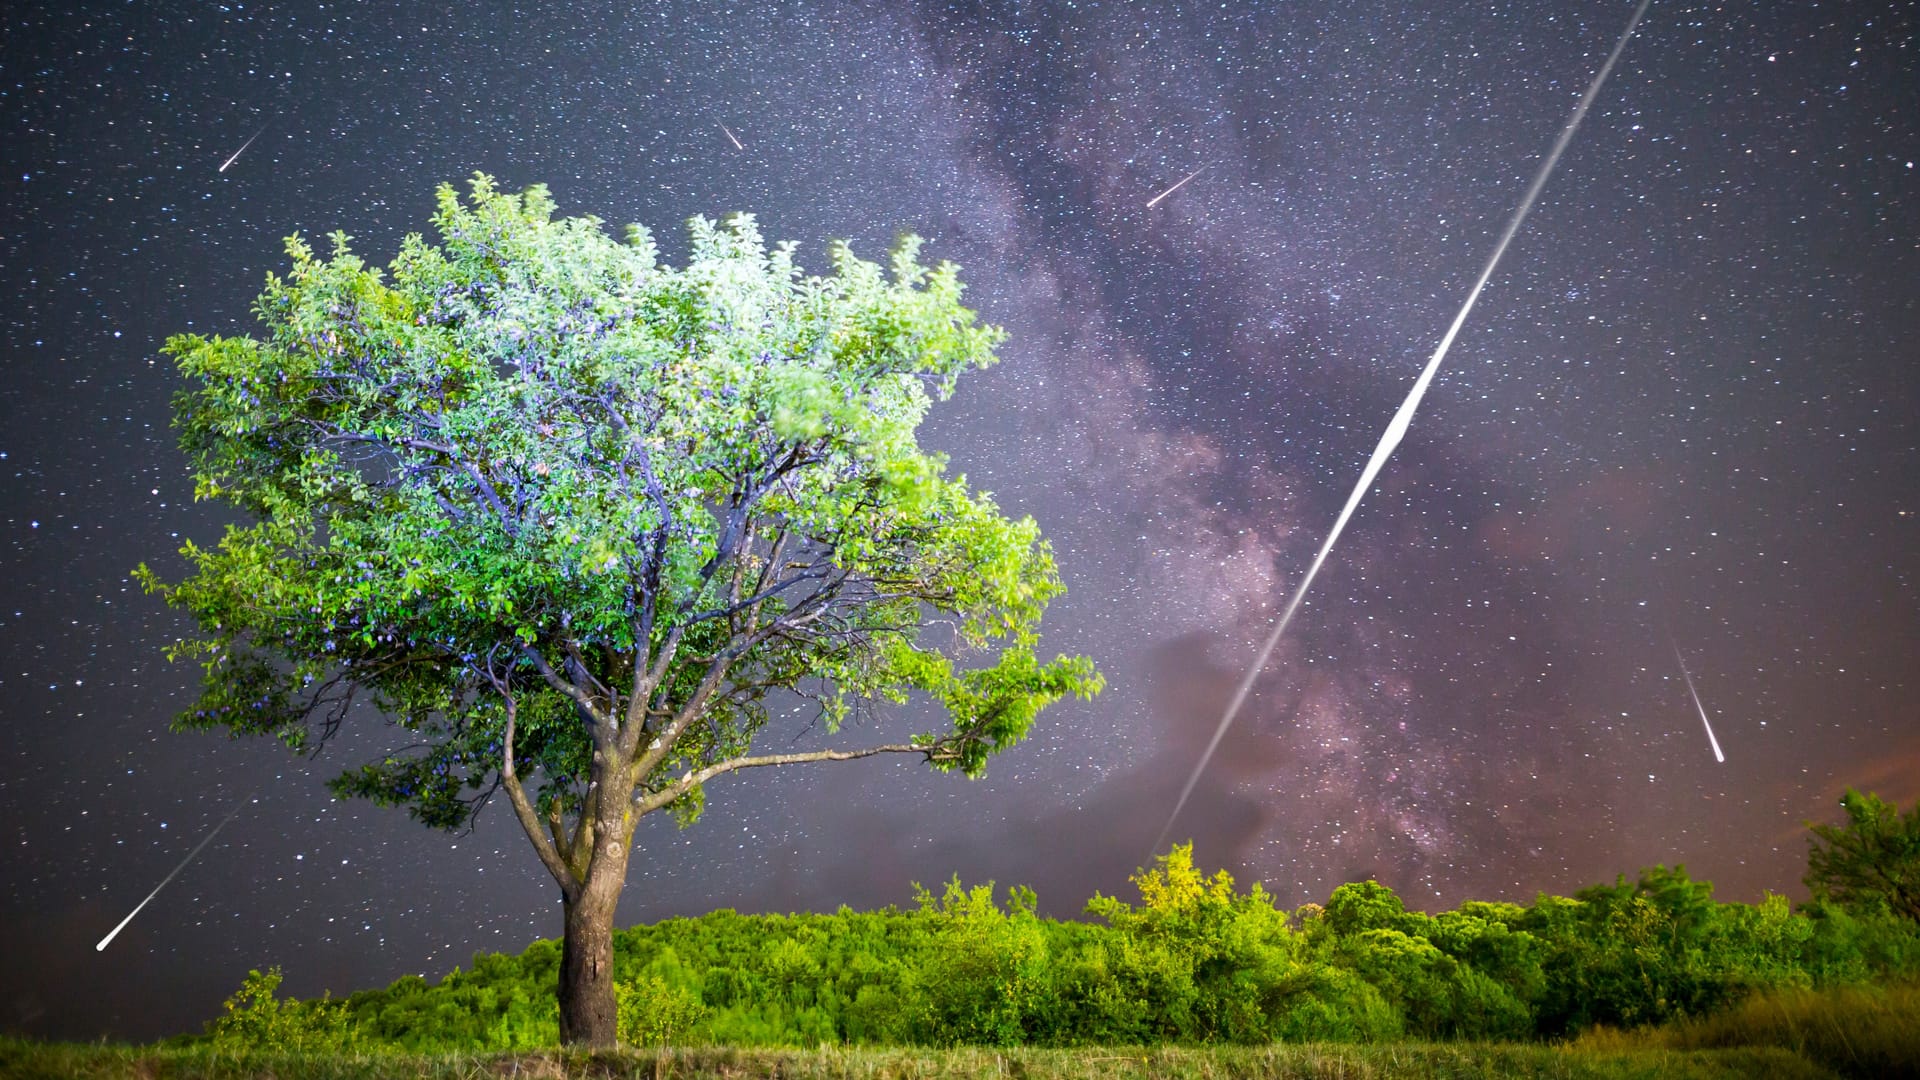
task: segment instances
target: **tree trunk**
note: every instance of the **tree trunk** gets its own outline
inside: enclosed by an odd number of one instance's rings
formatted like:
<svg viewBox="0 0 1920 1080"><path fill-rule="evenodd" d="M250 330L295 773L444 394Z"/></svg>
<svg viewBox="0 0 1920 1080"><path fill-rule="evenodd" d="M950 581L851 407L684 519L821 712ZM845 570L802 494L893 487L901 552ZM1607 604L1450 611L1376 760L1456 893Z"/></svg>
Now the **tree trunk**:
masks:
<svg viewBox="0 0 1920 1080"><path fill-rule="evenodd" d="M617 1045L617 1009L614 987L612 934L615 909L619 892L616 888L587 889L574 901L563 900L564 928L558 990L560 1040L564 1045L611 1049Z"/></svg>

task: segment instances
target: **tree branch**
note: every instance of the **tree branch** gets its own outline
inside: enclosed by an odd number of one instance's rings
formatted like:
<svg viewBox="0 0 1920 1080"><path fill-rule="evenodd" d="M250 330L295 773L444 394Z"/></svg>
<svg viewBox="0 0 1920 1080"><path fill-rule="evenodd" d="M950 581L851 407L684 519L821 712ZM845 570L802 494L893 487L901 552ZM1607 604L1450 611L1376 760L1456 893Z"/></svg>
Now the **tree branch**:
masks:
<svg viewBox="0 0 1920 1080"><path fill-rule="evenodd" d="M707 700L736 660L753 643L735 643L709 659L707 670L693 693L632 764L632 776L637 786L667 757L678 738L697 716L704 712ZM624 736L637 745L636 732L630 729Z"/></svg>
<svg viewBox="0 0 1920 1080"><path fill-rule="evenodd" d="M931 762L956 757L955 745L969 737L955 736L924 745L908 744L889 744L847 751L828 750L734 758L690 772L666 787L636 799L637 814L642 815L667 806L694 788L720 775L740 769L828 761L845 761L892 753L921 753Z"/></svg>
<svg viewBox="0 0 1920 1080"><path fill-rule="evenodd" d="M671 533L672 509L645 443L614 406L611 393L601 402L617 428L627 437L627 448L637 456L637 462L649 499L656 509L657 519L642 563L639 606L632 626L637 660L634 665L634 679L628 706L628 734L621 740L624 756L631 756L637 746L638 729L644 726L646 708L653 691L664 678L683 632L679 626L673 628L658 655L647 660L657 616L661 583ZM626 457L617 461L625 484Z"/></svg>
<svg viewBox="0 0 1920 1080"><path fill-rule="evenodd" d="M707 669L696 688L631 766L633 782L638 786L668 756L675 742L694 720L704 714L709 699L737 660L755 647L769 639L782 624L777 620L763 628L757 628L738 638L709 659ZM622 733L622 745L638 749L639 728L635 726ZM676 626L673 632L677 636L684 627Z"/></svg>
<svg viewBox="0 0 1920 1080"><path fill-rule="evenodd" d="M595 733L597 743L604 720L595 707L591 696L572 681L556 672L537 649L530 645L522 645L522 652L534 665L548 685L574 702L588 720L590 729Z"/></svg>
<svg viewBox="0 0 1920 1080"><path fill-rule="evenodd" d="M756 484L750 478L744 483L739 497L730 508L726 522L717 541L714 553L698 572L701 587L691 593L681 605L683 612L693 605L721 566L738 555L743 537L751 537L749 525L754 505L767 493L797 470L816 463L822 459L809 452L809 447L796 442L789 450L784 460L770 467L766 475Z"/></svg>
<svg viewBox="0 0 1920 1080"><path fill-rule="evenodd" d="M478 491L495 511L509 535L518 535L518 521L502 501L491 483L474 463L465 459L454 446L423 439L406 437L391 439L359 434L335 428L331 430L325 425L314 425L320 428L323 438L338 441L368 443L384 447L391 451L403 448L428 451L445 455L463 469L474 482Z"/></svg>
<svg viewBox="0 0 1920 1080"><path fill-rule="evenodd" d="M513 747L516 728L517 703L501 682L494 680L505 702L507 719L504 737L501 778L518 821L535 848L540 860L570 900L578 894L580 883L562 859L555 847L543 833L541 823L516 773Z"/></svg>
<svg viewBox="0 0 1920 1080"><path fill-rule="evenodd" d="M822 579L830 571L816 566L809 571L783 580L751 596L723 607L689 615L684 620L689 624L715 618L723 618L753 607L801 582Z"/></svg>
<svg viewBox="0 0 1920 1080"><path fill-rule="evenodd" d="M569 661L564 667L567 679L590 698L597 693L608 701L608 717L617 720L616 715L619 711L617 695L593 673L576 643L569 637L562 637L559 642ZM571 633L569 613L563 613L561 621L563 631Z"/></svg>

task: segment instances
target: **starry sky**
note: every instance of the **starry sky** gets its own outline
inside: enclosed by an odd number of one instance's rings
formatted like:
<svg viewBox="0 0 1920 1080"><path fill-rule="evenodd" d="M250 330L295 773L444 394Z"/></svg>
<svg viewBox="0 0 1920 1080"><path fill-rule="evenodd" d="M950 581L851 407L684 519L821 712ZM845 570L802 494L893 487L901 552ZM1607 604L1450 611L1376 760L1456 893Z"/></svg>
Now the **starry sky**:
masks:
<svg viewBox="0 0 1920 1080"><path fill-rule="evenodd" d="M510 188L546 182L564 212L649 225L677 262L688 216L747 210L819 272L831 237L875 258L904 230L963 267L970 305L1011 332L999 367L969 377L923 428L923 442L1050 537L1069 590L1049 611L1043 648L1092 655L1110 680L1103 697L1050 708L1033 737L971 784L886 758L716 784L695 828L649 818L619 914L624 924L724 907L775 912L911 902L910 881L1031 883L1048 913L1071 916L1094 891L1127 891L1224 705L1632 6L1624 0L1446 2L601 4L106 3L8 5L0 35L0 941L0 1030L71 1039L196 1031L250 968L281 964L293 994L344 993L559 933L558 893L502 807L454 836L324 793L323 779L395 741L375 716L309 761L270 744L167 732L198 673L161 655L185 625L127 577L141 560L177 578L181 541L215 539L232 512L195 502L168 421L179 379L156 349L169 332L249 333L251 304L288 234L344 230L377 263L428 221L435 185L485 170ZM1920 799L1920 166L1920 54L1913 3L1655 2L1174 831L1206 865L1262 881L1288 907L1373 875L1422 909L1572 890L1656 863L1683 863L1730 900L1803 894L1804 818L1834 819L1845 784ZM232 824L102 953L92 946L236 807ZM1675 659L1678 646L1727 755L1716 764ZM915 727L906 713L871 718L875 737Z"/></svg>

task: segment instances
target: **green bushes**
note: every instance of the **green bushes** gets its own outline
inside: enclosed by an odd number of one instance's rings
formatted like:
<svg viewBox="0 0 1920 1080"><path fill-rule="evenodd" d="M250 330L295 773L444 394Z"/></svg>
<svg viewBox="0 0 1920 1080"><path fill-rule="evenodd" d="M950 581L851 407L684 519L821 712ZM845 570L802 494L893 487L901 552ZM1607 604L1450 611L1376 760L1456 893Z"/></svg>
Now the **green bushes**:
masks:
<svg viewBox="0 0 1920 1080"><path fill-rule="evenodd" d="M829 1044L1050 1046L1543 1038L1561 1037L1603 1025L1630 1028L1723 1014L1753 996L1920 975L1920 926L1882 911L1855 912L1819 903L1794 912L1781 896L1753 905L1717 903L1708 884L1661 866L1565 897L1541 895L1530 905L1475 902L1435 915L1407 911L1399 897L1377 881L1342 885L1326 902L1287 914L1257 885L1242 893L1226 873L1205 876L1181 847L1135 877L1138 905L1098 895L1087 905L1094 922L1064 922L1038 917L1032 891L1014 888L998 903L993 887L949 882L939 896L921 889L915 909L749 917L728 910L621 930L614 937L622 1039L633 1045L813 1046ZM434 986L415 976L336 1002L274 1002L277 973L252 975L213 1030L215 1038L243 1044L280 1037L426 1050L497 1051L549 1046L557 1042L556 943L542 941L519 956L481 955Z"/></svg>
<svg viewBox="0 0 1920 1080"><path fill-rule="evenodd" d="M697 994L686 987L672 983L658 975L649 974L630 982L616 983L617 1029L620 1041L630 1046L672 1046L677 1039L683 1041L707 1017L708 1011Z"/></svg>
<svg viewBox="0 0 1920 1080"><path fill-rule="evenodd" d="M1633 1026L1710 1013L1761 989L1836 984L1919 971L1920 926L1882 917L1865 924L1843 912L1816 905L1796 915L1780 896L1770 895L1758 906L1712 902L1710 884L1690 880L1682 869L1657 866L1644 871L1633 885L1624 880L1583 890L1572 899L1542 896L1517 925L1546 944L1546 984L1536 1022L1544 1034L1568 1034L1597 1024Z"/></svg>
<svg viewBox="0 0 1920 1080"><path fill-rule="evenodd" d="M280 968L274 967L265 972L250 970L241 987L223 1003L224 1014L208 1025L209 1038L215 1046L237 1048L270 1047L296 1053L334 1052L356 1048L361 1041L360 1031L347 1013L345 1003L328 999L307 1002L277 999L276 991L283 978Z"/></svg>
<svg viewBox="0 0 1920 1080"><path fill-rule="evenodd" d="M1039 1035L1054 1004L1049 969L1049 944L1035 911L1032 891L1013 889L1007 912L994 902L992 884L966 890L955 878L938 900L924 889L918 889L919 916L931 925L915 954L914 1003L919 1006L913 1033L919 1043L1021 1046Z"/></svg>
<svg viewBox="0 0 1920 1080"><path fill-rule="evenodd" d="M1312 969L1293 994L1286 997L1270 1028L1274 1039L1285 1042L1371 1043L1400 1039L1406 1034L1403 1013L1387 1002L1374 985L1346 968L1328 966Z"/></svg>

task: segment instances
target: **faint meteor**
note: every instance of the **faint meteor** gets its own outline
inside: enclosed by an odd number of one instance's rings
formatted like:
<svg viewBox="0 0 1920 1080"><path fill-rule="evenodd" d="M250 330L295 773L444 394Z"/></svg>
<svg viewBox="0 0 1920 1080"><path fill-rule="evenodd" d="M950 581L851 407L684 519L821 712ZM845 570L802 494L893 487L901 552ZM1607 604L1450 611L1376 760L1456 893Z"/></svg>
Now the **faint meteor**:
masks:
<svg viewBox="0 0 1920 1080"><path fill-rule="evenodd" d="M1540 167L1461 308L1379 442L1342 511L1252 665L1248 668L1207 746L1187 782L1153 849L1158 851L1244 701L1333 546L1368 489L1409 428L1413 414L1474 305L1534 203L1649 6L1651 0L1641 0L1621 36L1585 92Z"/></svg>
<svg viewBox="0 0 1920 1080"><path fill-rule="evenodd" d="M731 130L727 128L724 124L719 124L720 128L737 150L744 151L744 146Z"/></svg>
<svg viewBox="0 0 1920 1080"><path fill-rule="evenodd" d="M1150 200L1145 205L1149 209L1196 177L1210 165L1204 164L1186 176L1164 191Z"/></svg>
<svg viewBox="0 0 1920 1080"><path fill-rule="evenodd" d="M264 126L247 140L225 161L219 167L217 171L223 173L231 166L260 135L264 133Z"/></svg>
<svg viewBox="0 0 1920 1080"><path fill-rule="evenodd" d="M1707 713L1702 704L1678 646L1670 637L1670 643L1688 689L1705 728L1716 762L1724 763L1725 759L1710 724Z"/></svg>
<svg viewBox="0 0 1920 1080"><path fill-rule="evenodd" d="M173 870L125 918L96 945L96 952L103 951L146 905L189 864L226 824L230 822L251 798L241 800Z"/></svg>

